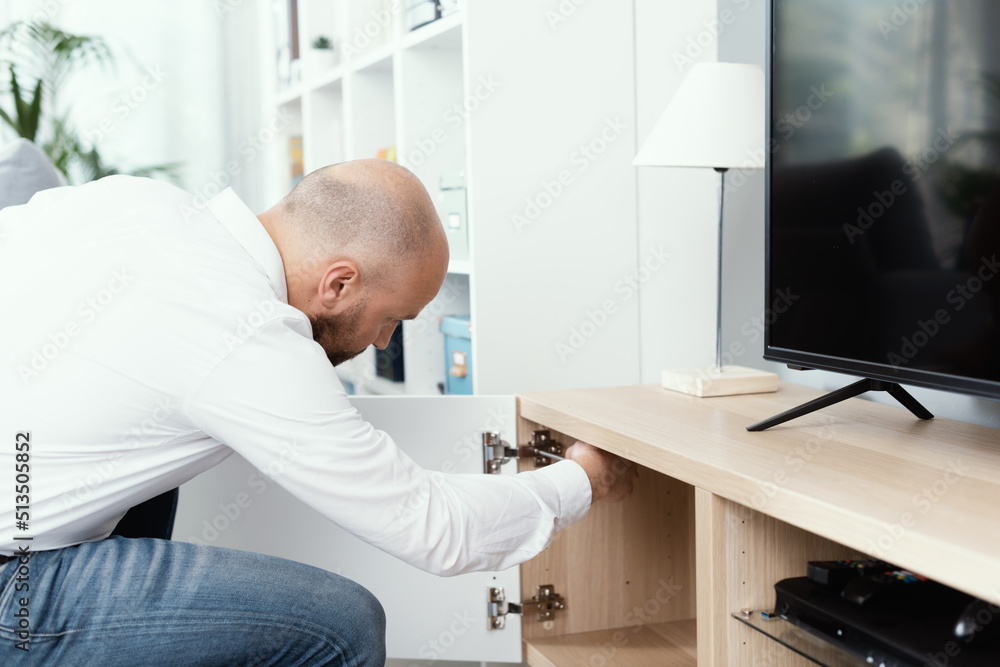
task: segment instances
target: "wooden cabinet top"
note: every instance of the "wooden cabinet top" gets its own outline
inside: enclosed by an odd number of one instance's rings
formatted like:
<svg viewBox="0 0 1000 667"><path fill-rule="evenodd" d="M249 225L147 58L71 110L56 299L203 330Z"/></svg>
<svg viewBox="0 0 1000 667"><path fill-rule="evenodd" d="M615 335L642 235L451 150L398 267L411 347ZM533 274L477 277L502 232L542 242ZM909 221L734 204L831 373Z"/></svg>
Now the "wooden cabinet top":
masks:
<svg viewBox="0 0 1000 667"><path fill-rule="evenodd" d="M906 410L856 398L762 432L747 432L745 426L820 396L820 391L783 383L777 393L709 398L692 397L651 385L532 393L518 397L520 417L615 453L653 469L857 550L886 560L1000 604L1000 430L939 418L922 422Z"/></svg>

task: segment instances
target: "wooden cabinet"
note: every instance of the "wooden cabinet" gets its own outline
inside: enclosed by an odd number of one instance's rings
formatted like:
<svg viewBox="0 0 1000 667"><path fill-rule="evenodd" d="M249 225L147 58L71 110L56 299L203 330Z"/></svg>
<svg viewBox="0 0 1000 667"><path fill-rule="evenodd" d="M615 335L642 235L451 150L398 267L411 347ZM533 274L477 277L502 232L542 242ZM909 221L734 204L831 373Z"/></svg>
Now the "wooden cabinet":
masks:
<svg viewBox="0 0 1000 667"><path fill-rule="evenodd" d="M595 506L588 517L563 532L541 556L522 566L522 599L531 594L531 582L547 577L566 598L566 608L551 625L522 620L526 658L530 665L690 665L745 665L802 665L813 664L731 617L732 612L773 608L775 581L805 574L806 561L874 555L995 603L1000 599L1000 431L942 419L922 422L902 409L856 399L759 434L745 431L747 425L815 397L819 392L783 383L776 394L700 399L649 386L538 393L519 397L519 438L537 428L550 428L565 445L578 438L641 464L640 488L625 504Z"/></svg>
<svg viewBox="0 0 1000 667"><path fill-rule="evenodd" d="M482 431L499 431L510 444L527 445L536 430L545 429L565 447L579 438L642 465L637 493L620 504L596 503L585 518L563 532L538 557L507 571L438 578L405 565L342 531L268 479L264 490L250 479L256 472L236 455L182 488L174 538L258 551L301 561L349 576L372 590L387 608L389 657L409 659L515 661L521 656L530 666L803 665L812 664L730 616L737 610L773 608L773 583L785 577L804 575L807 560L874 555L995 603L1000 598L1000 431L942 419L921 422L902 409L854 399L762 433L746 432L749 424L815 397L819 392L783 383L776 394L700 399L649 386L560 391L524 395L513 397L357 397L354 404L366 419L389 434L424 467L445 472L482 473ZM551 619L539 621L533 611L507 617L504 630L489 630L489 590L501 586L508 600L526 602L545 584L563 597L564 605ZM251 499L235 519L225 513L241 492ZM533 468L533 460L521 459L519 469ZM515 473L508 463L501 474Z"/></svg>

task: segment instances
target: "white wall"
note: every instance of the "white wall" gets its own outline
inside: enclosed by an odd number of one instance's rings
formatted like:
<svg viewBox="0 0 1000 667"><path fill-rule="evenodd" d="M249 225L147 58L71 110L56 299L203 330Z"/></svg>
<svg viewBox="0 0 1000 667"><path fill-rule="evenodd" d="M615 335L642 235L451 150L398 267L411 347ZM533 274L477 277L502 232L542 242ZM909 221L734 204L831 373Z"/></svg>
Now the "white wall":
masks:
<svg viewBox="0 0 1000 667"><path fill-rule="evenodd" d="M637 257L660 246L671 256L661 274L646 282L640 290L640 337L641 383L659 383L662 369L706 367L713 363L715 351L715 330L718 176L710 170L643 167L637 169L638 238ZM685 2L665 2L654 0L635 0L636 27L635 68L637 146L641 146L693 62L710 62L716 59L717 40L710 29L716 14L716 0L693 0Z"/></svg>

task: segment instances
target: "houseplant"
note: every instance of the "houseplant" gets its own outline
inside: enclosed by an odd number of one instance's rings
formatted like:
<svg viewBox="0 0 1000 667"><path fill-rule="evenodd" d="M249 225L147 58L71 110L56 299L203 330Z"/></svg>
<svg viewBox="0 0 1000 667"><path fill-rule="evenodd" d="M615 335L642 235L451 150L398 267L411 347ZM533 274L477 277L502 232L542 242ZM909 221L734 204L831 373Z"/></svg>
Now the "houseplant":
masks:
<svg viewBox="0 0 1000 667"><path fill-rule="evenodd" d="M58 96L70 78L85 67L96 65L107 67L114 66L114 57L108 45L99 37L75 35L63 31L46 22L20 21L0 31L0 72L5 72L9 83L8 100L0 101L0 119L18 136L31 140L41 147L57 169L62 172L70 183L81 183L118 173L146 176L160 174L176 180L177 163L148 166L124 172L103 158L96 143L84 139L73 125L70 111L59 103Z"/></svg>

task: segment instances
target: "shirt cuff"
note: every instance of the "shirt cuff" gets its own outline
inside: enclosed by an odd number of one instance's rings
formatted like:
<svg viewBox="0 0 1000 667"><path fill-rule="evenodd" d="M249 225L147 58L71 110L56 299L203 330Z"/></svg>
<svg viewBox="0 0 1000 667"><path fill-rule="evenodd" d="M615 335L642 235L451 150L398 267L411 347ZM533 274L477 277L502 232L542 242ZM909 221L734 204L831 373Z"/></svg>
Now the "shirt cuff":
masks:
<svg viewBox="0 0 1000 667"><path fill-rule="evenodd" d="M547 478L559 492L560 501L559 512L555 522L556 531L560 531L584 517L589 510L592 500L592 487L588 476L584 469L577 462L568 460L554 463L533 472Z"/></svg>

